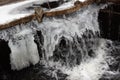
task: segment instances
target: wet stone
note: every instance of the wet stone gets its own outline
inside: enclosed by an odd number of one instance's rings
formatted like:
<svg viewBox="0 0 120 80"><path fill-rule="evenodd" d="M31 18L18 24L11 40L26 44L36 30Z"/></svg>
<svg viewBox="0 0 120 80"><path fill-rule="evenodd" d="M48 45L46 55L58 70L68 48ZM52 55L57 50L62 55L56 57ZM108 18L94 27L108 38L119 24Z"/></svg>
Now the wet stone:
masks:
<svg viewBox="0 0 120 80"><path fill-rule="evenodd" d="M37 45L38 50L40 58L42 58L44 53L44 51L42 47L43 47L44 43L44 37L41 31L36 31L36 35L34 36L35 38L35 40L34 40Z"/></svg>
<svg viewBox="0 0 120 80"><path fill-rule="evenodd" d="M11 51L8 45L8 42L4 40L0 39L0 73L3 69L4 70L8 71L7 70L9 71L11 69L10 60L10 55Z"/></svg>
<svg viewBox="0 0 120 80"><path fill-rule="evenodd" d="M51 2L46 3L48 2L41 4L41 7L49 9L51 8L55 8L59 6L59 2L55 1Z"/></svg>

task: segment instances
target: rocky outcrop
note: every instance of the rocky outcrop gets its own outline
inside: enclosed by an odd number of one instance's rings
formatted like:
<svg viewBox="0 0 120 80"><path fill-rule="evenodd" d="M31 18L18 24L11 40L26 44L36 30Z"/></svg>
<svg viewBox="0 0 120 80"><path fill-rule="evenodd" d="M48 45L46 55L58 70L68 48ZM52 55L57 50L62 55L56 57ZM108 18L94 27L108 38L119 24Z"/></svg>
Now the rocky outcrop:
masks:
<svg viewBox="0 0 120 80"><path fill-rule="evenodd" d="M8 42L4 40L0 39L0 72L3 70L10 70L11 69L10 64L10 56L9 58L11 51L8 45Z"/></svg>
<svg viewBox="0 0 120 80"><path fill-rule="evenodd" d="M107 8L100 10L98 19L100 27L101 36L104 38L109 39L116 41L120 41L120 5L114 4L112 4L107 7Z"/></svg>

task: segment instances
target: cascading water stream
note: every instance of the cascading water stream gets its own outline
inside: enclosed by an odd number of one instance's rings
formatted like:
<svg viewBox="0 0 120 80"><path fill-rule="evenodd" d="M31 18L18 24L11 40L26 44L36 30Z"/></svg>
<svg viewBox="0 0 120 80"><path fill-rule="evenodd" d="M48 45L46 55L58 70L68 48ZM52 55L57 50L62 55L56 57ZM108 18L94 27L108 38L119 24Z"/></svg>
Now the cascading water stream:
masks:
<svg viewBox="0 0 120 80"><path fill-rule="evenodd" d="M108 47L107 48L108 44L113 45L112 41L107 40L100 38L99 31L98 19L98 15L99 9L103 8L106 6L104 5L100 5L98 6L94 4L84 8L72 14L62 16L54 17L47 18L47 17L44 18L42 23L39 24L38 22L34 21L29 22L25 25L19 25L13 28L8 29L1 31L0 32L0 39L4 39L4 40L8 41L8 44L11 50L10 57L11 68L14 70L19 70L23 68L27 67L32 64L33 65L34 65L40 61L40 64L45 65L45 67L49 68L53 68L54 70L49 73L58 80L59 80L59 77L57 77L57 71L59 70L63 73L69 75L65 78L68 80L98 80L106 74L110 75L114 74L115 75L119 73L116 71L111 71L109 66L112 60L115 60L115 58L111 56L110 48L114 49L112 47L112 46ZM106 79L109 76L105 75Z"/></svg>

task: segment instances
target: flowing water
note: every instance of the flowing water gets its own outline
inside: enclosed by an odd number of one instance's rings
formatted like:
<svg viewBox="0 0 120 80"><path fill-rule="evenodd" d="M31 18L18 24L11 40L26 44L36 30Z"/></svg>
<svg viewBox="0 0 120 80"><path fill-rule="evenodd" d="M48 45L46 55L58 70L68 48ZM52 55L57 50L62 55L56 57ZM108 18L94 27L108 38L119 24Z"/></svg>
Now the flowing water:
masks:
<svg viewBox="0 0 120 80"><path fill-rule="evenodd" d="M26 24L27 25L22 24L12 28L0 31L0 38L6 40L4 41L8 41L8 47L9 45L11 51L10 55L10 59L11 69L14 70L20 70L31 65L34 65L39 62L39 64L32 69L33 70L29 69L27 70L32 70L27 72L23 70L22 72L15 72L21 74L13 74L14 78L6 80L119 80L119 67L120 45L109 40L103 39L100 35L100 31L98 21L98 15L99 9L103 8L106 6L104 5L99 5L99 6L94 4L84 8L74 13L68 15L64 15L55 17L49 17L51 18L45 17L43 20L43 22L39 24L38 22L34 21L32 21ZM44 76L47 78L42 78L42 76ZM48 79L45 75L49 76ZM44 67L40 67L41 64ZM33 76L33 73L37 73L35 74ZM24 78L23 76L19 75L24 75ZM60 77L64 77L64 79L62 78Z"/></svg>

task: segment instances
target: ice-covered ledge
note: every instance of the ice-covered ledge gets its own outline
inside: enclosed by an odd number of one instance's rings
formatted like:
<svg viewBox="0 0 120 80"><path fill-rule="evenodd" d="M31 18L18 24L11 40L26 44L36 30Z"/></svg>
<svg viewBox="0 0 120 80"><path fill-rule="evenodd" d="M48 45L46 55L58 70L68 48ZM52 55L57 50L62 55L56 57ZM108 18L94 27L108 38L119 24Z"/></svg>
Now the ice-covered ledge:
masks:
<svg viewBox="0 0 120 80"><path fill-rule="evenodd" d="M33 4L37 4L35 3L39 4L39 6L44 3L55 1L59 1L58 2L61 0L30 0L28 1L29 0L21 2L15 4L11 4L2 6L0 6L0 19L1 17L0 22L0 30L15 26L19 24L26 23L27 23L34 19L38 19L36 18L36 14L34 13L34 9L32 9L32 11L27 10L26 8L33 6ZM93 3L99 3L103 2L102 0L97 1L99 0L69 0L71 1L67 1L67 2L62 4L58 7L51 9L43 11L44 16L48 16L47 17L60 15L73 13L74 12L78 10L83 7ZM112 0L108 0L106 1L105 2L113 2ZM67 0L63 0L65 1Z"/></svg>
<svg viewBox="0 0 120 80"><path fill-rule="evenodd" d="M24 1L17 3L7 5L1 6L0 7L0 25L11 22L11 21L22 18L26 16L28 16L34 13L32 12L27 12L27 11L24 13L16 13L18 14L14 13L18 11L19 12L20 12L19 9L32 4L36 3L41 4L46 2L49 1L49 2L54 1L61 1L59 0L28 0ZM88 4L94 2L100 2L103 0L70 0L69 2L65 3L58 7L50 10L47 12L50 12L58 10L58 11L61 10L68 9L74 6L74 2L77 1L79 1L85 4ZM114 2L118 3L116 2L120 3L120 1L114 0L108 0L105 2L113 2L116 3ZM65 1L67 0L63 0Z"/></svg>
<svg viewBox="0 0 120 80"><path fill-rule="evenodd" d="M29 15L33 13L28 13L20 14L22 13L18 14L10 14L15 11L13 10L18 7L22 7L22 5L28 4L34 2L38 0L28 0L26 1L20 2L15 4L11 4L2 6L0 6L0 24L3 24L8 23L16 19L18 19Z"/></svg>
<svg viewBox="0 0 120 80"><path fill-rule="evenodd" d="M24 13L15 13L20 11L18 10L23 7L29 6L29 5L37 3L41 4L47 1L48 0L27 0L25 1L24 1L16 3L6 5L0 6L0 25L11 22L11 21L22 18L26 16L30 16L29 15L33 14L33 12L27 12L27 11ZM49 0L52 1L57 1L55 0Z"/></svg>
<svg viewBox="0 0 120 80"><path fill-rule="evenodd" d="M17 19L24 18L22 17L28 16L33 14L33 12L18 13L16 15L16 11L17 13L21 7L22 9L22 7L36 3L42 4L43 3L47 1L47 0L46 1L44 0L27 0L25 1L13 4L6 5L2 6L0 6L0 12L1 10L0 15L0 19L1 17L0 21L0 25L7 23L8 23ZM74 2L77 0L71 0L69 3L61 5L60 7L50 10L50 11L54 10L55 12L55 10L66 9L74 5ZM50 1L59 1L57 0L48 0ZM80 0L79 1L83 2L86 0Z"/></svg>

